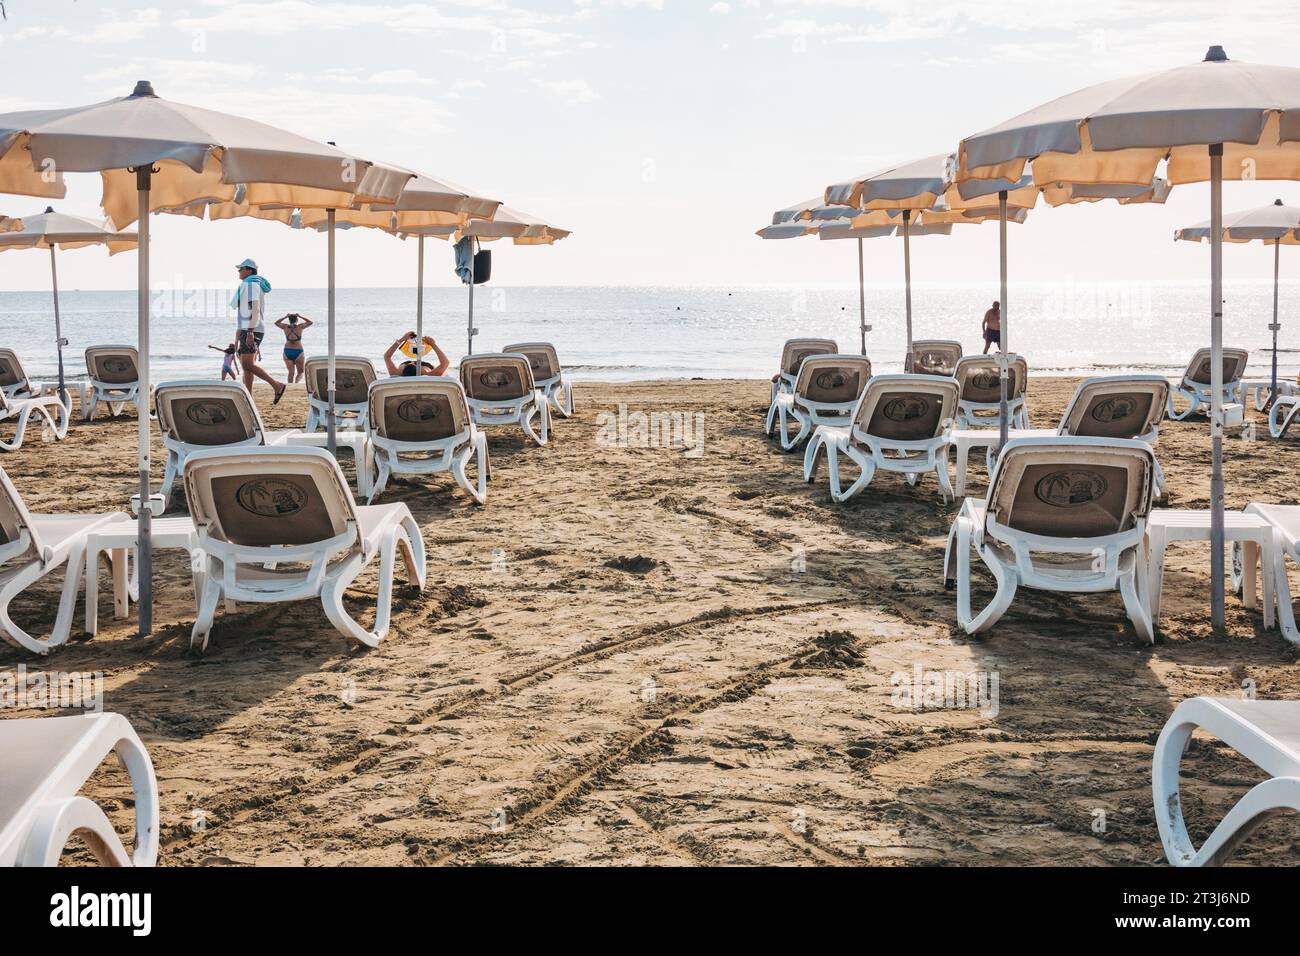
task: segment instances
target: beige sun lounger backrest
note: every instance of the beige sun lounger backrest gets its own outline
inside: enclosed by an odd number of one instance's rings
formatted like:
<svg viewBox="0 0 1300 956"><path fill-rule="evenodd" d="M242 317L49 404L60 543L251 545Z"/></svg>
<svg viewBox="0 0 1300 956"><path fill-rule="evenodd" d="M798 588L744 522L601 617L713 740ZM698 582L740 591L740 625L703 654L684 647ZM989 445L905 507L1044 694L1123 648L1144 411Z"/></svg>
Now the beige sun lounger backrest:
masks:
<svg viewBox="0 0 1300 956"><path fill-rule="evenodd" d="M963 347L960 342L952 340L913 340L907 371L918 374L953 376L958 363L963 355Z"/></svg>
<svg viewBox="0 0 1300 956"><path fill-rule="evenodd" d="M185 484L190 511L197 527L206 526L211 537L239 546L255 548L317 544L343 534L349 521L356 521L354 503L337 462L322 449L272 447L225 452L213 451L196 452L185 464Z"/></svg>
<svg viewBox="0 0 1300 956"><path fill-rule="evenodd" d="M843 404L855 402L861 394L871 376L871 364L868 357L857 355L822 355L809 355L801 362L794 389L795 395L813 402L823 404Z"/></svg>
<svg viewBox="0 0 1300 956"><path fill-rule="evenodd" d="M139 380L137 348L131 346L90 346L85 351L85 363L90 379L110 385L131 385Z"/></svg>
<svg viewBox="0 0 1300 956"><path fill-rule="evenodd" d="M874 438L890 441L924 441L938 436L955 414L959 392L955 380L927 374L896 374L879 376L870 380L862 397L854 421L855 430Z"/></svg>
<svg viewBox="0 0 1300 956"><path fill-rule="evenodd" d="M160 429L171 439L187 445L220 446L245 442L263 435L263 426L254 404L242 384L205 381L160 382L155 393L155 405Z"/></svg>
<svg viewBox="0 0 1300 956"><path fill-rule="evenodd" d="M955 371L955 377L961 390L961 401L982 404L992 404L1000 402L1000 389L998 359L996 355L965 356L958 361ZM1028 374L1026 360L1018 355L1012 354L1007 357L1009 366L1008 399L1013 400L1024 397L1026 391Z"/></svg>
<svg viewBox="0 0 1300 956"><path fill-rule="evenodd" d="M18 386L24 386L28 384L29 380L15 351L11 349L0 349L0 391Z"/></svg>
<svg viewBox="0 0 1300 956"><path fill-rule="evenodd" d="M1244 375L1249 357L1249 350L1233 347L1222 347L1222 380L1225 385L1240 380ZM1184 374L1184 378L1200 385L1209 385L1211 381L1211 348L1201 348L1195 353Z"/></svg>
<svg viewBox="0 0 1300 956"><path fill-rule="evenodd" d="M507 345L502 350L503 354L524 354L529 361L534 382L542 382L559 376L563 370L555 347L549 343L532 342Z"/></svg>
<svg viewBox="0 0 1300 956"><path fill-rule="evenodd" d="M377 379L376 369L368 358L356 356L336 356L335 399L337 405L362 405L367 401L369 385ZM317 356L307 360L304 369L308 391L311 397L319 401L328 401L328 357Z"/></svg>
<svg viewBox="0 0 1300 956"><path fill-rule="evenodd" d="M1021 532L1060 538L1099 538L1130 530L1150 509L1154 460L1149 445L1115 439L1080 439L1064 437L1047 440L1022 439L1009 442L1000 459L988 498L990 513L1002 524Z"/></svg>
<svg viewBox="0 0 1300 956"><path fill-rule="evenodd" d="M369 422L374 433L383 438L404 442L433 442L451 438L466 431L471 421L471 416L462 385L451 377L425 377L381 380L370 388Z"/></svg>
<svg viewBox="0 0 1300 956"><path fill-rule="evenodd" d="M1134 439L1148 434L1159 425L1165 413L1170 387L1168 380L1161 375L1103 377L1086 380L1079 385L1062 418L1060 429L1064 434L1081 437L1100 437Z"/></svg>
<svg viewBox="0 0 1300 956"><path fill-rule="evenodd" d="M838 353L838 345L834 340L814 338L797 338L788 340L784 343L780 367L781 373L787 375L796 375L804 359L812 355L833 355Z"/></svg>
<svg viewBox="0 0 1300 956"><path fill-rule="evenodd" d="M526 397L536 389L529 361L525 356L518 354L497 353L468 356L462 359L459 369L460 378L467 398L485 402L510 402Z"/></svg>
<svg viewBox="0 0 1300 956"><path fill-rule="evenodd" d="M4 469L0 467L0 566L16 558L36 556L42 554L43 549L24 502ZM30 545L20 553L15 551L15 547L24 529L29 533Z"/></svg>

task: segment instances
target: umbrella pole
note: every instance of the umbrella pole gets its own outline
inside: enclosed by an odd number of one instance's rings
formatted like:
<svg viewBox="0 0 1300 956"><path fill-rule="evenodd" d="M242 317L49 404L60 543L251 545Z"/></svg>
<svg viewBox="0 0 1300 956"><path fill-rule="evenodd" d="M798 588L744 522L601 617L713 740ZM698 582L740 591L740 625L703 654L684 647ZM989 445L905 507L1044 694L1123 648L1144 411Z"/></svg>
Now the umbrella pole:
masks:
<svg viewBox="0 0 1300 956"><path fill-rule="evenodd" d="M337 454L336 419L336 313L335 270L336 210L331 208L327 210L328 287L327 296L328 343L327 397L328 403L327 426L327 449L331 455Z"/></svg>
<svg viewBox="0 0 1300 956"><path fill-rule="evenodd" d="M863 240L858 237L857 242L858 270L859 278L860 333L861 343L861 354L866 355L866 335L867 327L865 313L864 257Z"/></svg>
<svg viewBox="0 0 1300 956"><path fill-rule="evenodd" d="M139 456L138 460L139 496L137 551L139 632L142 637L150 635L152 628L152 547L151 543L152 521L150 475L151 464L150 391L150 308L149 297L150 233L149 206L152 166L147 164L136 168L138 199L138 317L138 395L137 402Z"/></svg>
<svg viewBox="0 0 1300 956"><path fill-rule="evenodd" d="M912 354L913 334L910 253L910 226L911 210L903 210L903 237L905 285L906 333L907 344L906 355L909 361Z"/></svg>
<svg viewBox="0 0 1300 956"><path fill-rule="evenodd" d="M999 450L1007 443L1009 430L1008 405L1007 319L1007 206L1008 194L1005 189L998 193L999 201L1000 308L999 363L1000 398L999 411Z"/></svg>
<svg viewBox="0 0 1300 956"><path fill-rule="evenodd" d="M417 312L416 333L417 337L416 348L418 357L417 361L423 361L423 303L424 281L424 237L422 233L417 239L418 255L417 278Z"/></svg>
<svg viewBox="0 0 1300 956"><path fill-rule="evenodd" d="M1222 328L1222 143L1209 146L1211 182L1210 198L1211 206L1211 414L1212 464L1210 488L1211 522L1211 606L1212 628L1221 634L1225 628L1224 561L1224 488L1222 470L1223 405Z"/></svg>
<svg viewBox="0 0 1300 956"><path fill-rule="evenodd" d="M58 364L58 394L60 401L64 403L70 415L71 411L71 399L66 395L65 382L65 371L62 352L64 341L62 336L56 261L56 254L55 243L50 243L53 302L56 331L56 344Z"/></svg>
<svg viewBox="0 0 1300 956"><path fill-rule="evenodd" d="M472 354L473 344L473 339L475 332L473 321L474 301L474 284L475 276L474 272L475 262L473 241L471 238L470 279L468 297L468 310L467 333L468 343L467 354Z"/></svg>
<svg viewBox="0 0 1300 956"><path fill-rule="evenodd" d="M1278 384L1277 379L1277 359L1278 335L1280 328L1278 319L1279 305L1280 239L1279 238L1275 243L1274 270L1273 315L1271 326L1273 348L1272 355L1271 384L1269 405L1276 401Z"/></svg>

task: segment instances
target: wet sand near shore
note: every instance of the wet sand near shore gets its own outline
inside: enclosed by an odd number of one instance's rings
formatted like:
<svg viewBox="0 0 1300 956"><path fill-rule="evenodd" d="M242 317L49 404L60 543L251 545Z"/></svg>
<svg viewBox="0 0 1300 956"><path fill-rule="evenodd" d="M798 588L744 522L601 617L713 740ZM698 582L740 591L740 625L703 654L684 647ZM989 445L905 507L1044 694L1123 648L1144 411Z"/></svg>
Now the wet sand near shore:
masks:
<svg viewBox="0 0 1300 956"><path fill-rule="evenodd" d="M977 640L956 628L955 595L942 586L942 547L957 506L942 504L933 478L913 487L887 474L846 506L831 504L825 482L803 484L800 455L784 455L761 434L769 383L754 380L578 385L576 418L557 422L548 447L527 446L518 428L489 431L495 473L486 507L478 507L445 476L392 481L381 502L405 501L423 529L430 557L425 593L398 590L391 633L374 651L348 641L331 628L318 603L244 605L218 614L207 654L188 651L194 609L185 554L158 552L154 635L138 638L134 619L113 620L107 573L101 577L100 633L41 660L0 645L0 667L104 672L106 709L127 715L150 749L162 789L162 865L579 864L1018 865L1163 863L1150 791L1152 743L1175 704L1197 694L1300 697L1297 649L1230 596L1226 637L1209 629L1207 547L1188 543L1170 547L1158 644L1140 644L1116 595L1068 596L1021 590L1003 621ZM34 512L121 509L134 489L136 420L76 424L61 444L31 443L0 460ZM1232 439L1225 446L1228 507L1259 501L1297 503L1300 442ZM1198 738L1184 761L1184 802L1198 842L1261 773L1224 747ZM597 415L627 409L703 414L704 454L598 443ZM997 675L997 710L901 708L890 677L920 669ZM1201 420L1165 424L1157 447L1176 507L1208 507L1209 431ZM1300 864L1293 818L1269 822L1238 851L1235 863ZM1028 390L1034 426L1054 426L1077 381L1036 377ZM14 602L13 616L38 634L51 625L62 574ZM87 790L127 830L131 792L122 771L106 765ZM300 386L275 407L263 385L256 394L268 427L295 427L306 417ZM348 593L353 613L372 614L377 579L371 570Z"/></svg>

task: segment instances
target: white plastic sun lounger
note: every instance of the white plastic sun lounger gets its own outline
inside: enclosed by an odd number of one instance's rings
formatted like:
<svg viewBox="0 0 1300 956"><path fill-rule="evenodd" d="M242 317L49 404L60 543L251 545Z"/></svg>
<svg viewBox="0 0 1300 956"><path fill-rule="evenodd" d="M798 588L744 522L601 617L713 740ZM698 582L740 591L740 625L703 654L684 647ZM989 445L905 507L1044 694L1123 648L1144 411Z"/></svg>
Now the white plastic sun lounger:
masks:
<svg viewBox="0 0 1300 956"><path fill-rule="evenodd" d="M1289 641L1300 644L1300 632L1297 628L1286 567L1286 558L1300 564L1300 506L1263 503L1251 503L1243 510L1248 514L1257 515L1272 524L1275 546L1276 562L1272 568L1263 568L1263 573L1272 575L1274 597L1277 603L1277 617L1282 634ZM1240 591L1243 580L1244 549L1240 543L1234 543L1232 553L1232 583L1234 591Z"/></svg>
<svg viewBox="0 0 1300 956"><path fill-rule="evenodd" d="M1175 867L1223 865L1251 832L1271 817L1285 811L1300 812L1300 701L1256 700L1198 697L1182 701L1168 720L1156 743L1153 760L1152 787L1155 816L1167 859ZM1251 761L1269 777L1252 788L1231 809L1198 850L1192 842L1184 820L1179 777L1182 758L1192 734L1200 727Z"/></svg>
<svg viewBox="0 0 1300 956"><path fill-rule="evenodd" d="M808 356L801 362L792 392L778 391L768 411L765 433L771 435L775 425L781 449L791 451L810 436L815 428L822 425L845 426L851 421L858 399L863 393L871 376L870 358L858 355L820 354ZM788 433L791 419L798 427L793 437Z"/></svg>
<svg viewBox="0 0 1300 956"><path fill-rule="evenodd" d="M329 620L339 632L369 647L377 646L389 629L396 557L402 556L408 580L422 591L426 580L426 557L420 530L405 503L357 507L336 460L320 448L253 447L193 452L183 470L186 492L198 539L193 556L206 563L204 586L190 644L205 650L218 604L225 600L264 603L320 599ZM343 605L344 591L377 557L379 561L378 601L374 626L368 629L350 615Z"/></svg>
<svg viewBox="0 0 1300 956"><path fill-rule="evenodd" d="M85 421L92 421L99 402L107 402L112 416L120 414L126 404L131 402L139 415L140 404L138 397L139 386L138 353L134 346L124 345L89 346L85 351L85 362L92 393L83 414Z"/></svg>
<svg viewBox="0 0 1300 956"><path fill-rule="evenodd" d="M475 425L461 383L449 377L411 377L380 380L370 386L369 433L377 475L369 501L373 502L385 488L390 475L422 475L449 471L459 486L469 493L478 504L485 503L490 466L486 437ZM478 463L476 484L470 481L466 472L467 465L476 458Z"/></svg>
<svg viewBox="0 0 1300 956"><path fill-rule="evenodd" d="M503 353L512 354L516 353L525 355L530 363L535 387L545 395L553 410L562 417L567 419L573 415L573 399L572 388L563 370L555 348L551 343L532 342L508 345L501 349Z"/></svg>
<svg viewBox="0 0 1300 956"><path fill-rule="evenodd" d="M174 483L182 473L186 459L195 451L214 448L252 447L279 444L297 430L267 431L254 402L242 383L205 380L183 380L160 383L154 393L154 402L163 443L168 453L163 484L160 491L165 503L169 503Z"/></svg>
<svg viewBox="0 0 1300 956"><path fill-rule="evenodd" d="M998 427L1000 410L1000 375L997 355L963 356L958 362L954 374L961 390L958 411L957 428ZM1008 405L1009 427L1027 429L1030 425L1026 401L1028 372L1026 359L1016 354L1008 354L1007 359L1009 368L1008 391Z"/></svg>
<svg viewBox="0 0 1300 956"><path fill-rule="evenodd" d="M0 720L0 759L4 763L0 781L0 866L56 866L70 837L79 834L100 864L111 866L154 866L159 847L159 796L156 776L148 752L125 718L115 712L83 715ZM78 793L110 753L115 753L130 776L134 794L135 834L133 851L128 855L117 832L96 803Z"/></svg>
<svg viewBox="0 0 1300 956"><path fill-rule="evenodd" d="M957 365L963 356L963 344L954 340L913 340L911 352L905 358L904 371L909 373L945 376L954 376Z"/></svg>
<svg viewBox="0 0 1300 956"><path fill-rule="evenodd" d="M357 356L336 356L335 393L336 429L366 429L368 407L368 391L370 384L377 380L375 368L368 358ZM310 433L327 427L328 404L328 356L318 356L306 359L304 373L308 395L308 415L304 430Z"/></svg>
<svg viewBox="0 0 1300 956"><path fill-rule="evenodd" d="M550 403L534 383L529 359L522 354L490 353L463 357L459 369L459 375L475 424L485 426L519 424L528 438L540 446L547 444L550 427ZM540 434L533 427L534 418L540 418Z"/></svg>
<svg viewBox="0 0 1300 956"><path fill-rule="evenodd" d="M1184 372L1180 383L1173 387L1168 399L1168 416L1174 420L1181 421L1195 413L1203 406L1208 407L1211 402L1211 350L1203 347L1195 353ZM1222 403L1243 403L1242 381L1249 360L1249 351L1243 348L1223 347L1222 352ZM1176 395L1181 396L1190 403L1182 413L1176 411L1174 401Z"/></svg>
<svg viewBox="0 0 1300 956"><path fill-rule="evenodd" d="M8 452L21 449L33 413L41 424L43 432L55 440L61 440L66 437L69 421L69 409L54 393L24 398L11 398L0 391L0 426L12 422L15 430L13 437L7 441L0 438L0 450Z"/></svg>
<svg viewBox="0 0 1300 956"><path fill-rule="evenodd" d="M118 520L129 520L128 516L118 513L54 515L30 513L5 471L0 468L0 637L15 646L37 654L46 654L65 643L70 636L78 590L84 578L88 536L98 529ZM9 615L9 605L23 591L62 566L66 568L64 584L52 632L46 640L34 637L15 623ZM115 586L117 599L123 599L120 583ZM115 583L124 580L124 575L114 575Z"/></svg>
<svg viewBox="0 0 1300 956"><path fill-rule="evenodd" d="M1150 613L1143 597L1146 585L1140 553L1151 501L1154 456L1149 445L1140 441L1103 438L1068 438L1047 436L1011 439L998 457L986 499L966 498L949 534L945 555L945 586L957 588L958 623L971 635L988 629L1005 614L1019 586L1066 593L1121 592L1127 613L1141 638L1153 641ZM990 604L976 615L971 611L971 550L975 551L996 578L997 592Z"/></svg>
<svg viewBox="0 0 1300 956"><path fill-rule="evenodd" d="M1122 438L1139 440L1153 446L1159 437L1159 427L1166 411L1170 386L1168 379L1158 375L1117 375L1089 378L1080 383L1062 415L1057 433L1064 436ZM1167 490L1158 457L1155 461L1154 493L1157 498L1164 498Z"/></svg>
<svg viewBox="0 0 1300 956"><path fill-rule="evenodd" d="M825 450L832 500L840 504L856 495L871 482L877 470L903 474L913 486L924 474L933 473L937 477L944 502L953 496L948 473L948 454L951 426L959 394L955 379L929 374L882 375L871 379L858 402L849 426L818 426L805 451L804 480L815 481L819 453ZM840 458L847 457L861 472L847 489L841 489Z"/></svg>
<svg viewBox="0 0 1300 956"><path fill-rule="evenodd" d="M793 392L800 365L803 360L811 355L833 355L839 353L838 345L834 340L818 338L794 338L786 341L783 346L781 360L777 377L772 383L770 403L775 401L776 396L780 391Z"/></svg>
<svg viewBox="0 0 1300 956"><path fill-rule="evenodd" d="M11 399L30 398L52 394L57 391L57 385L48 385L31 381L24 369L20 359L14 350L0 347L0 393Z"/></svg>

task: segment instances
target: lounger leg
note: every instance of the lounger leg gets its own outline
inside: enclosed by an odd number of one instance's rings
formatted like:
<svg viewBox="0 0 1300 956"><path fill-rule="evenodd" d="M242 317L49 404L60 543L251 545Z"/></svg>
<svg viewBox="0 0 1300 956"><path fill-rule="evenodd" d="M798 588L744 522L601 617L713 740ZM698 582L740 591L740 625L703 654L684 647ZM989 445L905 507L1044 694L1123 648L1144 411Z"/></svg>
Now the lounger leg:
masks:
<svg viewBox="0 0 1300 956"><path fill-rule="evenodd" d="M389 543L381 547L380 557L379 588L374 630L367 630L346 611L342 600L344 592L365 566L359 556L352 559L349 567L342 569L326 581L321 593L322 605L328 619L340 633L372 648L377 646L386 634L391 600L391 580L393 565L393 549Z"/></svg>
<svg viewBox="0 0 1300 956"><path fill-rule="evenodd" d="M69 838L75 834L80 834L97 861L104 866L124 867L132 864L113 827L97 804L85 797L75 796L44 804L38 812L16 861L19 867L52 867L57 865Z"/></svg>
<svg viewBox="0 0 1300 956"><path fill-rule="evenodd" d="M972 521L969 517L959 516L957 520L956 560L957 564L957 606L959 623L968 634L975 634L988 629L1002 617L1011 604L1018 586L1018 580L1014 572L1005 568L995 559L990 561L981 554L981 558L994 576L997 588L994 598L977 616L971 612L971 554L974 549Z"/></svg>
<svg viewBox="0 0 1300 956"><path fill-rule="evenodd" d="M826 437L824 432L819 428L807 444L805 451L803 467L803 475L805 483L814 483L816 476L819 456L826 444ZM829 464L829 451L827 455Z"/></svg>
<svg viewBox="0 0 1300 956"><path fill-rule="evenodd" d="M1150 644L1154 644L1154 633L1149 609L1144 601L1139 578L1144 575L1144 568L1140 568L1136 549L1132 549L1121 557L1118 582L1120 592L1128 615L1140 639Z"/></svg>
<svg viewBox="0 0 1300 956"><path fill-rule="evenodd" d="M774 422L777 416L778 410L776 399L777 390L774 382L772 388L772 399L766 417L764 430L764 434L770 436L772 433Z"/></svg>
<svg viewBox="0 0 1300 956"><path fill-rule="evenodd" d="M1205 713L1206 703L1193 698L1180 706L1160 734L1154 751L1152 779L1153 801L1159 831L1168 861L1175 866L1224 865L1236 848L1252 831L1271 816L1282 810L1300 810L1300 777L1278 777L1266 780L1250 790L1228 813L1198 851L1188 834L1181 805L1179 775L1181 760L1194 729L1199 725L1218 735L1213 721L1196 714Z"/></svg>
<svg viewBox="0 0 1300 956"><path fill-rule="evenodd" d="M1200 402L1195 392L1190 392L1180 387L1175 387L1170 390L1167 400L1167 417L1177 421L1181 421L1191 416L1199 406ZM1174 401L1174 394L1180 395L1189 401L1189 407L1181 413L1176 412Z"/></svg>
<svg viewBox="0 0 1300 956"><path fill-rule="evenodd" d="M1286 552L1279 534L1275 531L1272 552L1273 557L1269 571L1274 580L1274 595L1277 607L1279 627L1284 637L1290 642L1300 644L1300 632L1296 624L1286 568Z"/></svg>
<svg viewBox="0 0 1300 956"><path fill-rule="evenodd" d="M14 438L9 442L0 441L0 450L9 451L15 451L21 448L27 424L31 411L31 406L24 406L20 412L15 422L16 430Z"/></svg>
<svg viewBox="0 0 1300 956"><path fill-rule="evenodd" d="M221 569L210 562L207 571L207 578L201 595L191 636L190 647L203 653L207 648L217 606L221 599L223 591Z"/></svg>
<svg viewBox="0 0 1300 956"><path fill-rule="evenodd" d="M935 472L941 491L941 499L945 503L956 498L951 484L948 467L947 449L945 448L935 455Z"/></svg>
<svg viewBox="0 0 1300 956"><path fill-rule="evenodd" d="M169 450L165 470L164 479L160 491L164 504L164 509L169 508L171 491L179 470L178 456L175 452Z"/></svg>
<svg viewBox="0 0 1300 956"><path fill-rule="evenodd" d="M854 497L870 484L877 469L876 459L857 454L854 449L847 447L840 449L837 443L827 443L828 469L830 477L832 499L837 503L842 503ZM850 485L847 490L841 490L840 461L839 455L841 451L860 467L860 474Z"/></svg>
<svg viewBox="0 0 1300 956"><path fill-rule="evenodd" d="M372 504L375 500L384 490L391 473L391 467L387 451L379 451L376 456L377 469L378 473L376 479L372 485L370 494L367 500L367 505Z"/></svg>
<svg viewBox="0 0 1300 956"><path fill-rule="evenodd" d="M1248 609L1254 609L1256 605L1256 567L1259 557L1259 548L1256 542L1250 541L1234 543L1234 552L1238 551L1237 544L1241 544L1240 551L1242 556L1241 583L1241 597L1243 605Z"/></svg>

